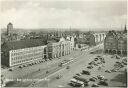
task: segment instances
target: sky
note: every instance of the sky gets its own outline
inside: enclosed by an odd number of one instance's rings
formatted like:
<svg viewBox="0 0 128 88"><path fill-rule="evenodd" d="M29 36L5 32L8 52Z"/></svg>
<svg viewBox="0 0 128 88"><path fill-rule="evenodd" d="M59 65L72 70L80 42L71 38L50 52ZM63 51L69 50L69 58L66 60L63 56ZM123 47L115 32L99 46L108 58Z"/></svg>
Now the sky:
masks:
<svg viewBox="0 0 128 88"><path fill-rule="evenodd" d="M45 1L39 0L10 0L12 1L6 0L2 0L4 1L0 1L1 3L0 8L1 6L0 12L1 10L0 19L3 21L0 21L0 24L2 28L6 28L7 25L10 21L14 26L16 28L23 28L28 29L33 28L31 29L46 28L82 28L103 28L116 27L120 28L126 24L127 18L127 4L126 0L89 0L91 1L83 0L80 1L76 0L75 1L69 0L53 0L49 0Z"/></svg>

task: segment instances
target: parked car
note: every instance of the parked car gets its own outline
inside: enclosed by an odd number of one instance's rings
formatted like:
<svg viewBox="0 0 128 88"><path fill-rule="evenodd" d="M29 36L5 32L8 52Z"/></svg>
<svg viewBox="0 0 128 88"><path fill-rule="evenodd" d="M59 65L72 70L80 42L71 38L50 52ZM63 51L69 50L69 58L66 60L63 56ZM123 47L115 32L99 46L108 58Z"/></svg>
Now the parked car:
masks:
<svg viewBox="0 0 128 88"><path fill-rule="evenodd" d="M91 69L93 68L93 66L89 66L86 68Z"/></svg>
<svg viewBox="0 0 128 88"><path fill-rule="evenodd" d="M97 61L98 59L99 58L95 58L94 61Z"/></svg>
<svg viewBox="0 0 128 88"><path fill-rule="evenodd" d="M75 75L75 76L72 77L76 79L79 77Z"/></svg>
<svg viewBox="0 0 128 88"><path fill-rule="evenodd" d="M9 69L9 71L12 71L12 69Z"/></svg>
<svg viewBox="0 0 128 88"><path fill-rule="evenodd" d="M23 65L23 67L26 67L26 65Z"/></svg>
<svg viewBox="0 0 128 88"><path fill-rule="evenodd" d="M22 68L22 66L19 66L19 68Z"/></svg>
<svg viewBox="0 0 128 88"><path fill-rule="evenodd" d="M122 62L117 61L116 64L120 64Z"/></svg>
<svg viewBox="0 0 128 88"><path fill-rule="evenodd" d="M95 78L91 78L88 80L93 81L95 82L97 80Z"/></svg>
<svg viewBox="0 0 128 88"><path fill-rule="evenodd" d="M105 81L101 81L97 84L100 85L108 86L108 83Z"/></svg>
<svg viewBox="0 0 128 88"><path fill-rule="evenodd" d="M90 52L90 54L93 54L95 52Z"/></svg>
<svg viewBox="0 0 128 88"><path fill-rule="evenodd" d="M88 71L82 70L82 74L90 75L90 72Z"/></svg>
<svg viewBox="0 0 128 88"><path fill-rule="evenodd" d="M60 75L56 76L56 79L60 79L62 76L63 75Z"/></svg>
<svg viewBox="0 0 128 88"><path fill-rule="evenodd" d="M92 62L88 63L88 65L92 65L96 63L94 61L90 61Z"/></svg>
<svg viewBox="0 0 128 88"><path fill-rule="evenodd" d="M95 66L98 66L98 64L94 63Z"/></svg>
<svg viewBox="0 0 128 88"><path fill-rule="evenodd" d="M111 70L105 70L105 72L110 73L111 73Z"/></svg>
<svg viewBox="0 0 128 88"><path fill-rule="evenodd" d="M81 76L81 74L79 73L75 74L78 76Z"/></svg>
<svg viewBox="0 0 128 88"><path fill-rule="evenodd" d="M46 71L46 74L50 73L48 72L50 71Z"/></svg>
<svg viewBox="0 0 128 88"><path fill-rule="evenodd" d="M97 77L98 79L103 80L104 78L104 76L98 75Z"/></svg>
<svg viewBox="0 0 128 88"><path fill-rule="evenodd" d="M92 84L92 87L99 87L99 85L97 84Z"/></svg>

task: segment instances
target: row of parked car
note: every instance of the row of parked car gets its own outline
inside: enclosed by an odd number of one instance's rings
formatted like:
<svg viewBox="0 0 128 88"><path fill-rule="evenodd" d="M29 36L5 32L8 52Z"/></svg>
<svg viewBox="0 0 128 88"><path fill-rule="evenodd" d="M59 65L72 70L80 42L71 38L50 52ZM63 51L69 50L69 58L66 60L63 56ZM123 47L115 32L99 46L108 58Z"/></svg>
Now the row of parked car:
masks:
<svg viewBox="0 0 128 88"><path fill-rule="evenodd" d="M74 87L86 87L84 86L98 87L101 85L104 86L108 86L108 81L107 83L108 80L103 77L105 76L99 75L95 77L94 76L89 78L90 79L86 79L81 76L84 75L91 75L91 71L87 70L90 69L91 69L95 66L99 66L97 65L105 63L105 61L103 57L99 56L98 55L95 59L94 57L94 60L87 64L90 65L86 67L89 69L85 70L81 70L83 71L80 73L75 74L75 77L74 75L72 80L71 78L69 85L73 86ZM94 84L89 84L92 83Z"/></svg>
<svg viewBox="0 0 128 88"><path fill-rule="evenodd" d="M30 66L42 63L45 61L41 60L43 61L39 61L27 64L23 65L20 65L19 68L27 67Z"/></svg>
<svg viewBox="0 0 128 88"><path fill-rule="evenodd" d="M105 63L105 61L103 57L99 56L98 55L95 59L94 57L94 60L87 64L90 65L86 67L89 69L91 69L95 66L97 66L101 64Z"/></svg>
<svg viewBox="0 0 128 88"><path fill-rule="evenodd" d="M81 77L81 75L90 75L90 72L85 70L81 70L83 71L81 73L77 73L74 77L73 75L73 79L71 79L69 85L75 87L83 87L88 86L88 82L90 82L86 79Z"/></svg>
<svg viewBox="0 0 128 88"><path fill-rule="evenodd" d="M89 86L89 82L97 82L99 83L94 83L90 86L95 87L99 87L100 85L104 86L108 86L108 81L107 83L108 80L103 77L105 76L99 75L95 77L94 76L88 79L82 78L81 75L85 74L86 75L90 75L90 72L88 71L82 70L82 72L81 73L77 73L74 77L73 75L73 79L71 79L69 85L70 85L74 87L84 87Z"/></svg>
<svg viewBox="0 0 128 88"><path fill-rule="evenodd" d="M31 63L20 65L19 68L22 68L30 66L37 64L43 63L45 61L41 60L43 61L39 61ZM10 67L9 71L13 71Z"/></svg>

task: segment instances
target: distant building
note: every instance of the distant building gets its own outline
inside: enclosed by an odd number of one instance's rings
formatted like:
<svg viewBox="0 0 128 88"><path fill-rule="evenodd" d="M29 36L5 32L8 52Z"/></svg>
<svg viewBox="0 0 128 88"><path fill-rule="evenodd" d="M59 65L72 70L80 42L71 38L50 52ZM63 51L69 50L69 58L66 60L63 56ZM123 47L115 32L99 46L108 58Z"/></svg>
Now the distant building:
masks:
<svg viewBox="0 0 128 88"><path fill-rule="evenodd" d="M125 26L125 30L121 32L118 32L118 33L115 31L109 31L106 36L104 43L104 49L105 53L113 54L126 55L127 55L127 32L123 32L126 31L126 27Z"/></svg>
<svg viewBox="0 0 128 88"><path fill-rule="evenodd" d="M80 36L82 37L77 37L75 40L78 42L76 43L80 45L81 44L86 44L90 46L94 46L104 41L104 39L106 35L105 33L96 33L88 32L86 33L82 33Z"/></svg>
<svg viewBox="0 0 128 88"><path fill-rule="evenodd" d="M104 42L105 36L106 38L106 33L101 33L103 32L99 33L93 33L93 34L95 38L95 43L98 44L102 42Z"/></svg>
<svg viewBox="0 0 128 88"><path fill-rule="evenodd" d="M85 37L83 38L87 39L84 41L87 43L84 43L90 46L95 46L96 44L95 39L95 35L94 37L93 33L89 32L84 35Z"/></svg>
<svg viewBox="0 0 128 88"><path fill-rule="evenodd" d="M12 29L13 31L13 24L10 22L7 26L7 35L10 35L11 31Z"/></svg>
<svg viewBox="0 0 128 88"><path fill-rule="evenodd" d="M10 41L3 43L2 47L1 45L2 50L1 51L3 52L1 56L1 60L2 64L3 64L10 67L18 65L26 64L27 63L31 63L39 60L43 60L44 58L44 48L47 47L43 40L39 39L29 39L31 40L26 40L14 41Z"/></svg>

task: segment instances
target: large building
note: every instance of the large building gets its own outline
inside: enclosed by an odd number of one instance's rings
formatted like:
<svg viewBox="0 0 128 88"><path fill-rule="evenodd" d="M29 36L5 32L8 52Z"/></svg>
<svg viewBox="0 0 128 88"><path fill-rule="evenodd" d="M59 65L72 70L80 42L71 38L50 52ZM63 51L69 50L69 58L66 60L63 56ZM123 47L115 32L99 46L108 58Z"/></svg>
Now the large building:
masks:
<svg viewBox="0 0 128 88"><path fill-rule="evenodd" d="M127 32L126 29L127 31L126 26L124 31L122 31L118 32L114 31L113 30L108 32L105 39L104 44L104 49L105 53L113 54L126 55L127 55ZM124 32L125 30L126 32Z"/></svg>
<svg viewBox="0 0 128 88"><path fill-rule="evenodd" d="M8 67L17 66L21 65L21 66L25 64L29 64L44 60L49 59L55 58L67 55L71 53L74 49L74 39L73 37L69 37L65 38L61 37L59 41L58 40L56 41L52 41L47 44L47 42L41 39L29 39L25 40L13 41L4 42L1 47L2 47L2 53L1 58L2 64L8 66Z"/></svg>
<svg viewBox="0 0 128 88"><path fill-rule="evenodd" d="M30 39L28 40L12 41L4 42L1 47L2 54L1 56L1 60L2 64L6 65L6 66L10 67L26 63L30 63L40 60L44 59L44 48L47 47L44 41L40 39Z"/></svg>
<svg viewBox="0 0 128 88"><path fill-rule="evenodd" d="M60 41L53 41L49 42L47 46L48 52L48 58L50 59L51 58L52 59L58 57L64 56L70 54L72 50L73 52L74 48L74 38L73 37L69 37L65 38L63 37L58 40Z"/></svg>

